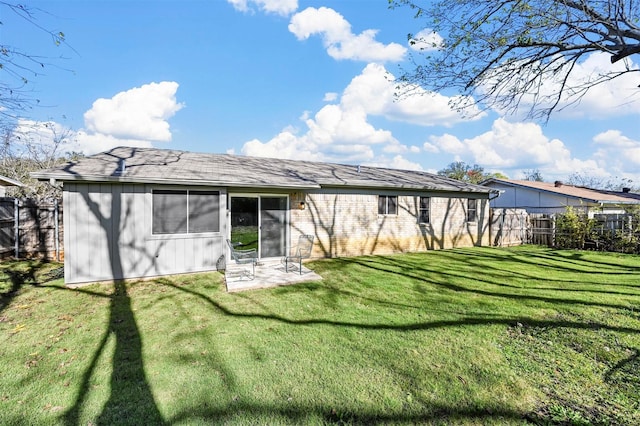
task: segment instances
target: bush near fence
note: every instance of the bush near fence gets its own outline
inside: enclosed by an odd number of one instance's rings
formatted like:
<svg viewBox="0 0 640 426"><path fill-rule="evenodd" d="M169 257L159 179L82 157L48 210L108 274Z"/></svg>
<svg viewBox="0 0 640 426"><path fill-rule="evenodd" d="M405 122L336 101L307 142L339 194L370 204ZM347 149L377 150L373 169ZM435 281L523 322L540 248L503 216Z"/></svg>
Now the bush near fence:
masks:
<svg viewBox="0 0 640 426"><path fill-rule="evenodd" d="M535 244L568 249L585 249L640 254L640 210L636 209L624 214L596 214L591 218L569 206L564 213L549 214L529 213L522 209L491 209L491 224L492 242L494 246L507 246L525 244Z"/></svg>

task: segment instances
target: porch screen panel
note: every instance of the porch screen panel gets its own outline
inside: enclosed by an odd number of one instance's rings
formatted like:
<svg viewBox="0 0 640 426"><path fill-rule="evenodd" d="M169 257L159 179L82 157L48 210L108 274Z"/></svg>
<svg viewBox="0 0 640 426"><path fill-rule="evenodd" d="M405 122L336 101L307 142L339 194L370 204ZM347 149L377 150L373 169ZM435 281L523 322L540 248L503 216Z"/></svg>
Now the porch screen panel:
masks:
<svg viewBox="0 0 640 426"><path fill-rule="evenodd" d="M189 220L188 233L211 232L219 232L219 192L215 191L189 191Z"/></svg>
<svg viewBox="0 0 640 426"><path fill-rule="evenodd" d="M165 190L154 190L152 197L153 211L152 234L164 234L187 233L187 191Z"/></svg>

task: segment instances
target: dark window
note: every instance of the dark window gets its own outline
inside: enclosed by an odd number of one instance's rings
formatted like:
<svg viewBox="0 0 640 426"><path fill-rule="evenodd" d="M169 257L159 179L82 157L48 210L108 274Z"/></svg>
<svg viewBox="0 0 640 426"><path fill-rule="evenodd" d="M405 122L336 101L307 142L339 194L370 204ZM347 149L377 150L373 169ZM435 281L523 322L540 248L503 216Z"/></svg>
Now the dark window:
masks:
<svg viewBox="0 0 640 426"><path fill-rule="evenodd" d="M379 195L378 202L378 214L383 215L393 215L397 214L397 196L393 196Z"/></svg>
<svg viewBox="0 0 640 426"><path fill-rule="evenodd" d="M213 232L219 232L219 193L215 191L189 191L188 196L188 208L189 212L188 221L188 233Z"/></svg>
<svg viewBox="0 0 640 426"><path fill-rule="evenodd" d="M468 199L467 202L467 221L472 222L478 221L477 220L477 199Z"/></svg>
<svg viewBox="0 0 640 426"><path fill-rule="evenodd" d="M430 197L420 197L419 214L419 223L423 223L427 224L430 223Z"/></svg>
<svg viewBox="0 0 640 426"><path fill-rule="evenodd" d="M154 190L152 196L152 207L153 213L152 234L172 234L214 232L219 232L219 192L215 191L175 190Z"/></svg>

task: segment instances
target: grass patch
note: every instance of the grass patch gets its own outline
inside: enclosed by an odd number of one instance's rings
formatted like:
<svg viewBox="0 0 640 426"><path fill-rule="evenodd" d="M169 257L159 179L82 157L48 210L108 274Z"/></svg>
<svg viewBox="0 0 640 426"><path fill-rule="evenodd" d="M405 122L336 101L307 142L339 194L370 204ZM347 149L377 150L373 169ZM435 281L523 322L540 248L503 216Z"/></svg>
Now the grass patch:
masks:
<svg viewBox="0 0 640 426"><path fill-rule="evenodd" d="M218 272L112 285L94 285L73 290L65 288L61 280L45 281L55 276L56 264L0 263L0 363L0 424L368 424L372 423L493 424L639 424L640 367L640 258L636 256L523 247L509 249L479 248L317 261L308 265L324 277L324 281L265 290L226 294Z"/></svg>

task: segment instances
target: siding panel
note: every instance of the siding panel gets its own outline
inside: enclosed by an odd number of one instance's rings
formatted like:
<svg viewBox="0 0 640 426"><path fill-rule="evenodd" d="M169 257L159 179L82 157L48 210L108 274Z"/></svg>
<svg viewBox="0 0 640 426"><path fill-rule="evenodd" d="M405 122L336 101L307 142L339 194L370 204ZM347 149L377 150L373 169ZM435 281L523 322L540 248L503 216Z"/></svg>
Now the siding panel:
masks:
<svg viewBox="0 0 640 426"><path fill-rule="evenodd" d="M87 184L64 183L64 203L70 210L64 217L66 229L65 240L66 259L65 266L65 280L68 284L127 278L135 278L196 271L216 270L216 261L223 253L223 234L164 236L151 236L151 191L153 187L149 185ZM224 203L221 203L220 220L223 224L225 217ZM226 191L221 190L221 201L226 195Z"/></svg>

